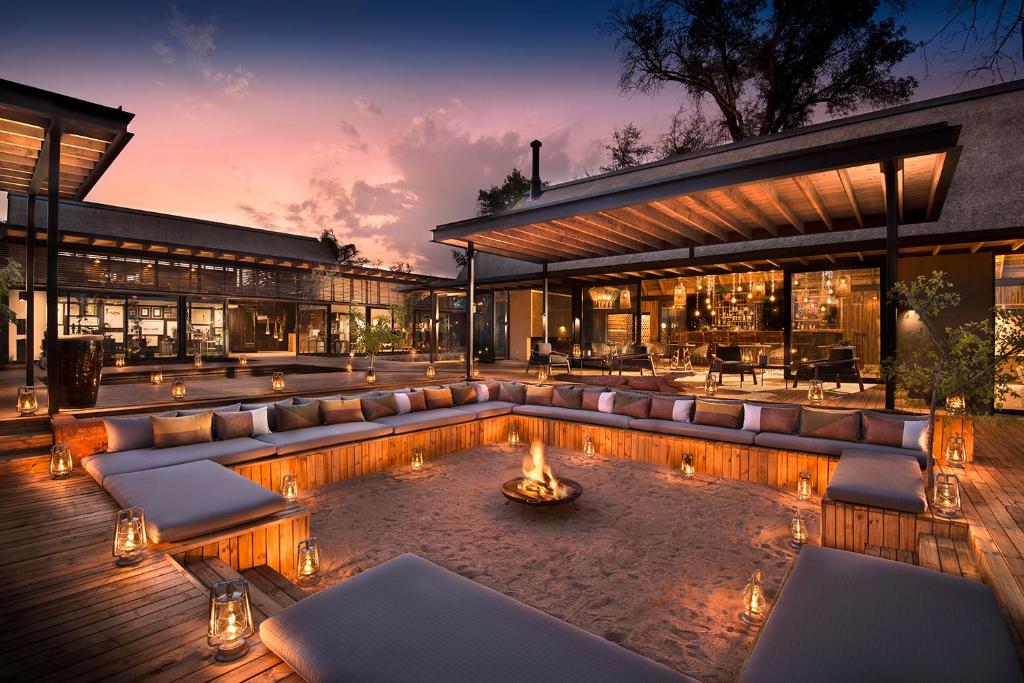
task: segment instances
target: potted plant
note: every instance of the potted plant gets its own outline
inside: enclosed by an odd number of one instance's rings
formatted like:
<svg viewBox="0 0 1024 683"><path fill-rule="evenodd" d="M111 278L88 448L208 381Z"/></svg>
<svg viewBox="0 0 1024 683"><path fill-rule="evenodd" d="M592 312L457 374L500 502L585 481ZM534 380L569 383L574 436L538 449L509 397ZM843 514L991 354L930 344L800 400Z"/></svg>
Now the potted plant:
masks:
<svg viewBox="0 0 1024 683"><path fill-rule="evenodd" d="M383 318L377 318L373 323L368 323L363 316L356 314L354 319L356 332L355 339L357 347L369 358L368 379L375 377L375 357L387 347L396 345L401 340L401 335L392 329L388 321Z"/></svg>

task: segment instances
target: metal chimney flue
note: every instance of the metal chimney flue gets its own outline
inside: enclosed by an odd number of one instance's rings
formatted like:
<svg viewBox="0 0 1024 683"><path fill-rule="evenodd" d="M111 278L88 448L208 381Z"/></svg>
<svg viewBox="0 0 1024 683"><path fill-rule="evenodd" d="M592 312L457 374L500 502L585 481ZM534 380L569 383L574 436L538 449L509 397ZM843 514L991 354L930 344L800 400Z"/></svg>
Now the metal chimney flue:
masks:
<svg viewBox="0 0 1024 683"><path fill-rule="evenodd" d="M542 144L539 140L535 140L530 143L532 150L532 172L530 184L530 198L535 199L540 198L542 191L542 187L540 175L540 149Z"/></svg>

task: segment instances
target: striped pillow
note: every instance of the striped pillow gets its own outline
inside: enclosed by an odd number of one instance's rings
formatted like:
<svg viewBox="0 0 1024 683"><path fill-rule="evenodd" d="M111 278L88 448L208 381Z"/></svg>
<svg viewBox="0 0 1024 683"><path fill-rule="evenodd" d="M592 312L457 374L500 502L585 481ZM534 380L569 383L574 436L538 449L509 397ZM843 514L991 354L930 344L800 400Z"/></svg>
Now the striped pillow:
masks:
<svg viewBox="0 0 1024 683"><path fill-rule="evenodd" d="M828 439L852 442L860 441L861 423L861 412L854 410L825 410L803 407L801 411L800 428L800 435Z"/></svg>
<svg viewBox="0 0 1024 683"><path fill-rule="evenodd" d="M696 408L692 422L696 424L736 429L740 428L743 403L730 403L710 401L698 398L695 402Z"/></svg>
<svg viewBox="0 0 1024 683"><path fill-rule="evenodd" d="M158 449L198 443L213 442L213 411L207 411L197 415L178 417L169 417L151 416L153 431L153 446Z"/></svg>
<svg viewBox="0 0 1024 683"><path fill-rule="evenodd" d="M372 420L398 414L398 408L394 395L389 393L373 397L364 397L360 399L362 413L366 420Z"/></svg>
<svg viewBox="0 0 1024 683"><path fill-rule="evenodd" d="M323 424L337 424L351 422L359 422L364 420L360 399L327 399L319 401L321 418Z"/></svg>
<svg viewBox="0 0 1024 683"><path fill-rule="evenodd" d="M316 426L319 424L319 402L295 405L276 404L275 414L276 424L276 431L282 432Z"/></svg>
<svg viewBox="0 0 1024 683"><path fill-rule="evenodd" d="M645 419L649 417L650 403L650 397L627 393L617 392L614 395L612 411L615 414L623 415L637 419Z"/></svg>
<svg viewBox="0 0 1024 683"><path fill-rule="evenodd" d="M661 396L654 396L651 398L650 415L651 419L658 419L682 422L689 422L691 410L694 402L693 399L680 399Z"/></svg>

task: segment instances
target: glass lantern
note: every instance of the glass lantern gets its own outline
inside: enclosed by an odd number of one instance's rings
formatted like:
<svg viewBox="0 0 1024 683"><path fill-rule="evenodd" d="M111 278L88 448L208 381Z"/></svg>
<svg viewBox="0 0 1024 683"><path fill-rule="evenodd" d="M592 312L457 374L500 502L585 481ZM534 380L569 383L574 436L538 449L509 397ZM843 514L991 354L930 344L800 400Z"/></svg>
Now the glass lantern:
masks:
<svg viewBox="0 0 1024 683"><path fill-rule="evenodd" d="M151 384L156 385L162 384L163 380L163 374L161 368L155 366L150 370L149 381Z"/></svg>
<svg viewBox="0 0 1024 683"><path fill-rule="evenodd" d="M471 368L471 375L473 378L477 378L481 376L481 373L479 365L479 361L474 359Z"/></svg>
<svg viewBox="0 0 1024 683"><path fill-rule="evenodd" d="M204 363L202 355L196 354L193 359L194 367L198 369L203 367L203 363Z"/></svg>
<svg viewBox="0 0 1024 683"><path fill-rule="evenodd" d="M548 373L546 368L542 367L537 371L537 378L539 383L543 384L548 378Z"/></svg>
<svg viewBox="0 0 1024 683"><path fill-rule="evenodd" d="M348 373L353 371L354 356L354 352L350 352L347 360L345 365L345 369Z"/></svg>
<svg viewBox="0 0 1024 683"><path fill-rule="evenodd" d="M750 579L743 592L743 611L740 617L741 621L752 626L757 626L761 624L764 618L768 605L764 592L760 569L756 569Z"/></svg>
<svg viewBox="0 0 1024 683"><path fill-rule="evenodd" d="M65 479L72 475L73 461L70 444L63 442L57 442L51 448L50 454L49 472L52 479Z"/></svg>
<svg viewBox="0 0 1024 683"><path fill-rule="evenodd" d="M248 582L244 579L238 578L215 583L211 588L208 644L216 649L215 660L222 662L235 660L246 654L249 646L245 639L254 634L254 626L252 616Z"/></svg>
<svg viewBox="0 0 1024 683"><path fill-rule="evenodd" d="M285 387L285 378L283 372L274 372L272 376L272 388L274 392L280 392L284 391Z"/></svg>
<svg viewBox="0 0 1024 683"><path fill-rule="evenodd" d="M295 501L298 497L299 487L297 474L293 473L285 473L282 477L280 489L280 493L287 501Z"/></svg>
<svg viewBox="0 0 1024 683"><path fill-rule="evenodd" d="M17 408L19 415L24 416L34 415L38 410L38 401L35 388L34 386L19 386L17 393Z"/></svg>
<svg viewBox="0 0 1024 683"><path fill-rule="evenodd" d="M305 587L317 585L320 580L320 562L317 541L314 536L301 541L298 545L297 554L297 581L299 585Z"/></svg>
<svg viewBox="0 0 1024 683"><path fill-rule="evenodd" d="M124 367L126 363L126 357L124 353L115 353L114 356L114 367Z"/></svg>
<svg viewBox="0 0 1024 683"><path fill-rule="evenodd" d="M804 519L801 511L797 508L791 521L791 535L790 546L799 550L803 545L807 543L809 536L806 521Z"/></svg>
<svg viewBox="0 0 1024 683"><path fill-rule="evenodd" d="M436 367L434 361L429 361L426 367L425 374L426 378L434 378L436 375Z"/></svg>
<svg viewBox="0 0 1024 683"><path fill-rule="evenodd" d="M424 453L423 448L417 447L412 449L411 454L411 467L413 471L421 471L424 467Z"/></svg>
<svg viewBox="0 0 1024 683"><path fill-rule="evenodd" d="M517 425L514 422L509 425L507 437L507 441L508 445L513 446L518 446L520 442L520 437Z"/></svg>
<svg viewBox="0 0 1024 683"><path fill-rule="evenodd" d="M800 471L797 486L797 496L800 501L806 501L810 499L813 489L810 472L806 471Z"/></svg>
<svg viewBox="0 0 1024 683"><path fill-rule="evenodd" d="M933 496L933 505L936 515L949 519L957 517L961 508L959 479L956 475L948 473L935 473Z"/></svg>
<svg viewBox="0 0 1024 683"><path fill-rule="evenodd" d="M187 393L186 384L184 378L179 376L174 379L172 386L171 395L174 400L181 400L185 398Z"/></svg>
<svg viewBox="0 0 1024 683"><path fill-rule="evenodd" d="M695 468L693 454L684 454L682 461L681 468L682 476L686 479L693 479L695 475Z"/></svg>
<svg viewBox="0 0 1024 683"><path fill-rule="evenodd" d="M967 456L966 441L962 435L951 435L947 440L945 451L945 458L948 465L954 468L963 469L967 461Z"/></svg>
<svg viewBox="0 0 1024 683"><path fill-rule="evenodd" d="M238 363L241 365L247 365L248 361L247 355L243 354L238 357Z"/></svg>
<svg viewBox="0 0 1024 683"><path fill-rule="evenodd" d="M134 507L118 511L117 515L113 547L113 553L118 566L127 566L136 564L142 560L144 552L147 546L147 538L144 511L142 507Z"/></svg>
<svg viewBox="0 0 1024 683"><path fill-rule="evenodd" d="M376 375L375 368L371 366L367 369L366 376L366 382L371 384L376 382Z"/></svg>
<svg viewBox="0 0 1024 683"><path fill-rule="evenodd" d="M717 392L717 382L711 373L709 372L705 378L704 387L704 393L705 397L714 397Z"/></svg>
<svg viewBox="0 0 1024 683"><path fill-rule="evenodd" d="M824 401L824 392L822 380L816 379L811 379L808 386L807 399L810 403L815 404Z"/></svg>
<svg viewBox="0 0 1024 683"><path fill-rule="evenodd" d="M595 454L596 450L593 436L586 436L584 442L583 447L583 451L584 457L588 458L592 458Z"/></svg>
<svg viewBox="0 0 1024 683"><path fill-rule="evenodd" d="M578 358L582 355L581 346L580 344L572 344L572 355L574 358Z"/></svg>

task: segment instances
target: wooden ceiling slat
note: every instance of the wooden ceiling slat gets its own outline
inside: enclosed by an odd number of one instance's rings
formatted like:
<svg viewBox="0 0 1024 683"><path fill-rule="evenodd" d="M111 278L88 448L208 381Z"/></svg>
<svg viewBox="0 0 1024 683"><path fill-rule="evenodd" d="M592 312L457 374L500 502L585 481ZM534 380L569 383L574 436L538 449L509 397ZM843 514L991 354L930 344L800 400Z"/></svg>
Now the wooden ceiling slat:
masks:
<svg viewBox="0 0 1024 683"><path fill-rule="evenodd" d="M865 227L864 219L847 169L841 168L836 171L838 177L842 186L854 215L860 227Z"/></svg>
<svg viewBox="0 0 1024 683"><path fill-rule="evenodd" d="M947 156L945 152L936 154L932 170L929 187L926 209L927 215L932 215L935 200L942 172Z"/></svg>
<svg viewBox="0 0 1024 683"><path fill-rule="evenodd" d="M493 241L500 242L517 249L528 250L532 253L541 254L569 254L576 258L587 258L593 255L576 247L565 244L551 242L547 240L538 239L531 236L523 237L509 229L497 231L487 236Z"/></svg>
<svg viewBox="0 0 1024 683"><path fill-rule="evenodd" d="M730 216L724 211L716 207L699 195L690 195L686 199L701 212L735 232L739 233L748 239L752 239L752 231Z"/></svg>
<svg viewBox="0 0 1024 683"><path fill-rule="evenodd" d="M686 240L676 232L672 232L658 226L653 226L647 222L636 220L629 220L625 217L606 211L600 211L593 215L593 220L604 223L608 229L625 230L634 233L643 233L670 245L674 248L678 247L687 246Z"/></svg>
<svg viewBox="0 0 1024 683"><path fill-rule="evenodd" d="M42 140L45 134L45 129L39 126L31 124L0 117L0 131L24 136L37 138Z"/></svg>
<svg viewBox="0 0 1024 683"><path fill-rule="evenodd" d="M586 234L587 242L572 237L568 238L573 240L574 244L581 245L601 256L615 255L621 252L621 245L597 235ZM536 231L541 237L558 241L566 239L568 234L572 234L572 229L557 225L554 221L547 223L538 223L530 224L529 229Z"/></svg>
<svg viewBox="0 0 1024 683"><path fill-rule="evenodd" d="M584 215L568 219L558 219L558 222L571 226L573 220L577 220L585 224L590 228L596 229L620 239L630 240L643 246L636 251L655 250L660 250L672 248L676 245L660 238L641 231L634 230L631 226L627 226L610 217L605 217L599 222L590 217Z"/></svg>
<svg viewBox="0 0 1024 683"><path fill-rule="evenodd" d="M626 237L618 233L597 227L580 218L558 219L546 222L553 225L571 230L576 230L589 238L604 242L612 248L616 248L621 251L642 251L645 247L652 246L658 248L656 244L643 242L635 236Z"/></svg>
<svg viewBox="0 0 1024 683"><path fill-rule="evenodd" d="M781 213L792 226L802 233L806 232L806 227L803 221L792 210L781 196L771 181L767 181L760 184L760 188L765 194L769 202L773 205L775 209Z"/></svg>
<svg viewBox="0 0 1024 683"><path fill-rule="evenodd" d="M522 244L520 240L508 237L498 233L490 233L481 239L475 238L475 243L486 246L501 248L507 253L521 253L533 259L546 260L559 257L580 258L575 252L567 251L555 252L541 249L531 244Z"/></svg>
<svg viewBox="0 0 1024 683"><path fill-rule="evenodd" d="M42 140L38 138L0 131L0 142L20 148L28 150L38 151L42 146Z"/></svg>
<svg viewBox="0 0 1024 683"><path fill-rule="evenodd" d="M779 230L767 215L746 196L743 191L743 186L737 186L729 188L724 188L723 192L741 211L746 213L748 217L762 229L775 236L779 235Z"/></svg>
<svg viewBox="0 0 1024 683"><path fill-rule="evenodd" d="M513 235L527 243L535 242L549 248L562 248L566 246L578 251L590 254L595 257L606 256L616 253L607 249L590 244L573 237L564 230L560 231L537 224L532 224L523 230L515 229L506 229L501 233Z"/></svg>
<svg viewBox="0 0 1024 683"><path fill-rule="evenodd" d="M661 231L684 246L688 245L693 242L703 244L707 241L703 234L688 225L684 226L659 216L656 212L645 206L629 206L607 212L619 216L625 221L631 224L641 224L648 228Z"/></svg>
<svg viewBox="0 0 1024 683"><path fill-rule="evenodd" d="M727 241L728 231L706 220L683 202L683 198L675 197L651 203L655 208L692 227L715 238L720 241Z"/></svg>
<svg viewBox="0 0 1024 683"><path fill-rule="evenodd" d="M66 133L61 137L62 146L68 146L104 153L109 145L107 141L70 133Z"/></svg>
<svg viewBox="0 0 1024 683"><path fill-rule="evenodd" d="M796 176L793 179L800 190L829 230L834 230L834 223L822 199L809 176Z"/></svg>

